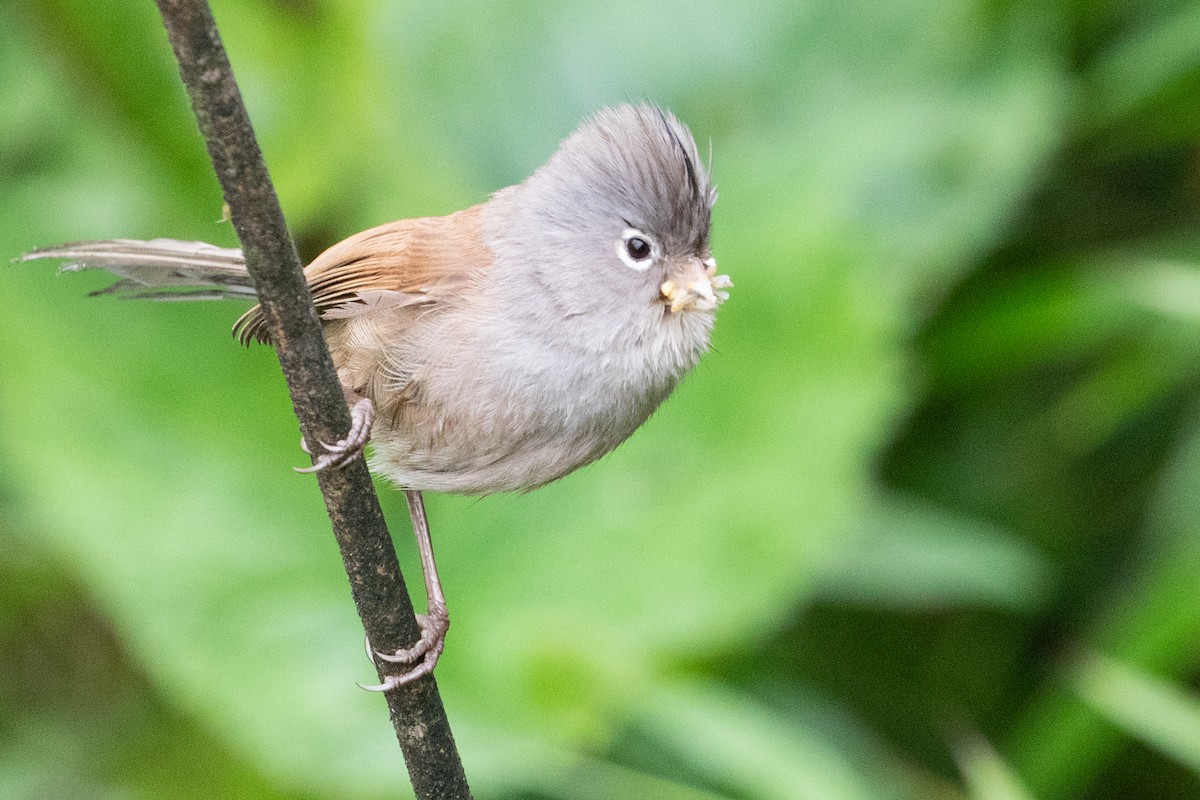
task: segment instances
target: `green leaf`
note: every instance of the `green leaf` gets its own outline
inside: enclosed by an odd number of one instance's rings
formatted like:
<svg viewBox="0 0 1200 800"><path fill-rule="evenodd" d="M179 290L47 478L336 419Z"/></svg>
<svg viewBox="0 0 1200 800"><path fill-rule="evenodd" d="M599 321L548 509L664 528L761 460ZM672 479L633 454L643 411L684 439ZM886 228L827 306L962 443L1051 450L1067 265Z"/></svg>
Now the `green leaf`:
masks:
<svg viewBox="0 0 1200 800"><path fill-rule="evenodd" d="M1193 425L1162 477L1153 510L1150 534L1124 580L1108 589L1105 603L1095 611L1078 636L1081 646L1110 654L1117 662L1171 676L1190 675L1200 639L1200 598L1195 589L1200 583L1200 549L1196 546L1200 530L1200 435ZM1113 754L1118 741L1109 727L1100 725L1095 710L1055 682L1035 696L1030 709L1016 729L1013 746L1014 761L1044 796L1063 796L1096 773ZM1115 673L1092 673L1112 677Z"/></svg>
<svg viewBox="0 0 1200 800"><path fill-rule="evenodd" d="M1140 28L1128 33L1097 60L1088 78L1089 101L1086 113L1090 123L1098 128L1111 125L1122 118L1133 119L1136 114L1135 138L1160 144L1165 139L1169 142L1193 135L1200 121L1192 104L1180 102L1168 93L1174 90L1188 96L1200 83L1200 49L1195 45L1200 34L1200 8L1192 4L1183 4L1178 10L1153 17Z"/></svg>
<svg viewBox="0 0 1200 800"><path fill-rule="evenodd" d="M1200 775L1200 697L1179 685L1162 679L1117 660L1094 654L1085 658L1073 672L1073 687L1089 705L1126 732L1165 754Z"/></svg>
<svg viewBox="0 0 1200 800"><path fill-rule="evenodd" d="M856 748L847 747L836 731L840 723L823 714L809 714L801 720L788 718L733 689L712 683L679 681L662 691L640 711L639 721L656 741L714 784L729 787L735 796L757 800L883 800L909 796L903 784L881 779L885 774L895 779L894 767L877 752L865 754Z"/></svg>
<svg viewBox="0 0 1200 800"><path fill-rule="evenodd" d="M1026 790L1012 770L986 740L977 734L968 734L958 740L955 754L961 771L967 783L971 800L1034 800L1034 796Z"/></svg>
<svg viewBox="0 0 1200 800"><path fill-rule="evenodd" d="M885 607L938 609L959 606L984 605L1029 612L1040 606L1049 585L1049 566L1031 545L994 526L907 498L884 496L870 506L858 524L859 535L843 544L835 559L821 576L815 593L820 599Z"/></svg>

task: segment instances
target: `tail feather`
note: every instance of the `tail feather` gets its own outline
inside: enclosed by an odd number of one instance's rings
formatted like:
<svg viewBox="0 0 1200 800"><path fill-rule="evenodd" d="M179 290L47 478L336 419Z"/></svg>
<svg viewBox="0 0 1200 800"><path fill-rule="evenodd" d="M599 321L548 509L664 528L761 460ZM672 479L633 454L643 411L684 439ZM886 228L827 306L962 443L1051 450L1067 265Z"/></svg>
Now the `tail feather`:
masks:
<svg viewBox="0 0 1200 800"><path fill-rule="evenodd" d="M254 298L255 292L240 249L217 247L209 244L168 239L147 240L114 240L75 242L34 250L17 257L17 262L56 258L66 260L63 271L102 268L122 279L94 294L115 294L128 297L161 300L180 300Z"/></svg>

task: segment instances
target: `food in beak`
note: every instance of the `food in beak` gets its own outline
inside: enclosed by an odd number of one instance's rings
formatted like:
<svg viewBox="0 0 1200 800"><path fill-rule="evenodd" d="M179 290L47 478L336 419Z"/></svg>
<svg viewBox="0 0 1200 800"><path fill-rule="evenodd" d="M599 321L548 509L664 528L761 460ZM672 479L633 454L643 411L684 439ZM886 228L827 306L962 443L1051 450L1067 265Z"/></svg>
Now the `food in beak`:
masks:
<svg viewBox="0 0 1200 800"><path fill-rule="evenodd" d="M677 277L664 281L660 287L661 294L668 301L670 310L674 313L691 308L699 310L712 310L729 297L728 292L722 290L733 287L729 275L716 275L716 262L710 259L702 263L697 260L690 261Z"/></svg>

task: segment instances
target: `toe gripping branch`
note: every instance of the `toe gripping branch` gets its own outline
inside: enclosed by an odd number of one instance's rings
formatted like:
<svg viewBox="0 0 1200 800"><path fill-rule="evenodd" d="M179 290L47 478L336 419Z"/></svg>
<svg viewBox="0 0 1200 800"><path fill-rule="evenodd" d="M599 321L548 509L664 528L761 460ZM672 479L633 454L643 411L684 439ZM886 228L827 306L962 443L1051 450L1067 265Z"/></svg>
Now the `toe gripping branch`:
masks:
<svg viewBox="0 0 1200 800"><path fill-rule="evenodd" d="M365 690L383 692L402 686L432 673L443 651L450 621L445 596L438 573L422 496L419 491L408 489L405 493L421 561L426 593L428 612L417 616L421 636L412 646L389 653L376 652L368 640L366 646L368 657L376 664L381 661L412 666L399 674L385 676L381 684L371 685L358 684Z"/></svg>
<svg viewBox="0 0 1200 800"><path fill-rule="evenodd" d="M374 403L368 398L356 396L351 406L351 426L345 437L335 443L318 442L325 452L320 454L310 467L294 469L300 473L313 473L330 468L339 468L362 456L364 448L370 437L375 417ZM308 448L307 443L301 440L301 448L312 455Z"/></svg>
<svg viewBox="0 0 1200 800"><path fill-rule="evenodd" d="M381 683L372 685L358 684L364 691L385 692L416 680L433 672L445 646L445 639L449 626L449 617L445 607L431 606L429 614L418 614L417 618L421 631L420 639L410 647L401 649L393 653L385 653L374 650L368 638L365 645L368 658L385 662L412 665L410 669L398 674L386 676Z"/></svg>

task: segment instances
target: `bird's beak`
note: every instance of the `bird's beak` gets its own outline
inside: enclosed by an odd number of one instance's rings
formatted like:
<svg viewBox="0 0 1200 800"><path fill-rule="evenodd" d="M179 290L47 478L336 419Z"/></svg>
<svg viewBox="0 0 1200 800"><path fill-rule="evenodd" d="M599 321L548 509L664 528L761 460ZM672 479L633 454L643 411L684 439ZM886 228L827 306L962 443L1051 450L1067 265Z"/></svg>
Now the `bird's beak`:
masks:
<svg viewBox="0 0 1200 800"><path fill-rule="evenodd" d="M732 283L727 275L716 275L716 263L714 259L690 258L680 262L672 269L668 270L667 280L659 286L662 296L667 302L671 312L676 313L685 309L712 310L729 297L728 292L722 290L732 287Z"/></svg>

